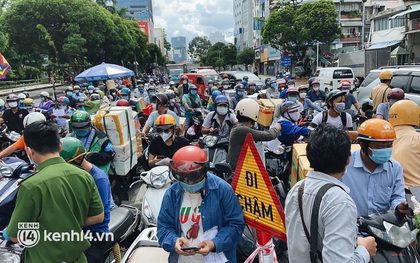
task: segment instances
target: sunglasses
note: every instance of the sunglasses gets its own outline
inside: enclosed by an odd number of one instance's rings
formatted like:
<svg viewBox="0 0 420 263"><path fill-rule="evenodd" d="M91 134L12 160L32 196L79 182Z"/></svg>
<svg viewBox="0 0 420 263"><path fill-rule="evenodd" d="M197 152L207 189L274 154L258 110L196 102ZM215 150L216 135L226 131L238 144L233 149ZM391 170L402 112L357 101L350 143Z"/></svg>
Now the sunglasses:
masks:
<svg viewBox="0 0 420 263"><path fill-rule="evenodd" d="M170 128L166 129L156 128L157 133L164 133L162 132L166 133L169 133L170 132Z"/></svg>

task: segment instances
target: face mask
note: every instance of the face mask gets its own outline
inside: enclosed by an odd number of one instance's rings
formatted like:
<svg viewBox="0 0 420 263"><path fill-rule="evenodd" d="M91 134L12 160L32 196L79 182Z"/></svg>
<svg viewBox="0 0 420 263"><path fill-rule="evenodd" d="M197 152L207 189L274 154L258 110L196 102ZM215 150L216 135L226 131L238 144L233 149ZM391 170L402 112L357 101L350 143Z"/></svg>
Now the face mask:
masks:
<svg viewBox="0 0 420 263"><path fill-rule="evenodd" d="M243 97L244 96L244 92L242 91L238 91L237 93L238 97Z"/></svg>
<svg viewBox="0 0 420 263"><path fill-rule="evenodd" d="M389 103L391 106L398 100L392 99L390 99L389 102Z"/></svg>
<svg viewBox="0 0 420 263"><path fill-rule="evenodd" d="M78 109L82 111L86 111L85 110L84 106L80 106Z"/></svg>
<svg viewBox="0 0 420 263"><path fill-rule="evenodd" d="M149 95L150 97L155 95L155 92L149 92Z"/></svg>
<svg viewBox="0 0 420 263"><path fill-rule="evenodd" d="M192 93L190 94L194 96L198 93L196 92L198 91L194 90L189 91Z"/></svg>
<svg viewBox="0 0 420 263"><path fill-rule="evenodd" d="M144 89L139 89L139 92L142 93L144 92Z"/></svg>
<svg viewBox="0 0 420 263"><path fill-rule="evenodd" d="M212 88L213 86L213 84L209 84L209 87Z"/></svg>
<svg viewBox="0 0 420 263"><path fill-rule="evenodd" d="M227 115L228 111L228 107L222 106L220 106L216 108L217 113L223 116Z"/></svg>
<svg viewBox="0 0 420 263"><path fill-rule="evenodd" d="M26 106L26 108L29 112L30 111L33 109L33 106Z"/></svg>
<svg viewBox="0 0 420 263"><path fill-rule="evenodd" d="M183 84L187 84L189 82L187 80L183 80Z"/></svg>
<svg viewBox="0 0 420 263"><path fill-rule="evenodd" d="M296 102L297 101L297 97L288 97L287 100L292 102Z"/></svg>
<svg viewBox="0 0 420 263"><path fill-rule="evenodd" d="M116 93L114 92L111 93L112 96L116 96Z"/></svg>
<svg viewBox="0 0 420 263"><path fill-rule="evenodd" d="M204 188L205 184L205 179L202 180L202 181L198 183L193 185L189 185L181 182L179 182L182 188L187 191L193 193L197 192L203 188Z"/></svg>
<svg viewBox="0 0 420 263"><path fill-rule="evenodd" d="M320 88L318 87L314 87L313 90L315 91L319 91Z"/></svg>
<svg viewBox="0 0 420 263"><path fill-rule="evenodd" d="M78 95L80 91L79 90L75 90L74 92L77 96Z"/></svg>
<svg viewBox="0 0 420 263"><path fill-rule="evenodd" d="M171 138L173 135L173 133L171 132L167 133L164 132L160 133L159 134L159 135L162 139L164 142Z"/></svg>
<svg viewBox="0 0 420 263"><path fill-rule="evenodd" d="M229 85L223 85L223 89L228 89L229 87Z"/></svg>
<svg viewBox="0 0 420 263"><path fill-rule="evenodd" d="M67 96L73 96L73 92L66 92Z"/></svg>
<svg viewBox="0 0 420 263"><path fill-rule="evenodd" d="M289 113L288 114L291 121L296 122L299 120L300 115L299 111L295 111L297 112Z"/></svg>
<svg viewBox="0 0 420 263"><path fill-rule="evenodd" d="M85 137L89 134L90 130L89 129L87 130L75 130L75 134L79 137Z"/></svg>
<svg viewBox="0 0 420 263"><path fill-rule="evenodd" d="M277 86L276 82L275 84L274 82L272 85L271 83L271 88L275 89Z"/></svg>
<svg viewBox="0 0 420 263"><path fill-rule="evenodd" d="M61 105L60 104L59 109L66 109L66 106L65 105Z"/></svg>
<svg viewBox="0 0 420 263"><path fill-rule="evenodd" d="M90 94L93 94L94 90L88 90L89 95Z"/></svg>
<svg viewBox="0 0 420 263"><path fill-rule="evenodd" d="M44 102L45 100L44 96L43 98L42 96L40 99L41 102Z"/></svg>
<svg viewBox="0 0 420 263"><path fill-rule="evenodd" d="M122 99L127 100L129 99L128 96L122 96Z"/></svg>
<svg viewBox="0 0 420 263"><path fill-rule="evenodd" d="M392 147L388 148L376 149L368 148L372 151L372 155L369 156L372 161L378 164L383 164L390 160L392 153Z"/></svg>
<svg viewBox="0 0 420 263"><path fill-rule="evenodd" d="M300 98L306 98L307 94L308 93L301 93L299 94Z"/></svg>
<svg viewBox="0 0 420 263"><path fill-rule="evenodd" d="M10 102L8 103L9 107L14 108L18 106L18 103L16 102Z"/></svg>
<svg viewBox="0 0 420 263"><path fill-rule="evenodd" d="M340 103L336 103L334 109L337 113L340 113L344 111L345 109L345 103L343 102L338 102Z"/></svg>
<svg viewBox="0 0 420 263"><path fill-rule="evenodd" d="M38 163L37 165L33 160L33 156L32 152L29 147L26 147L26 152L30 163L34 165L36 167L38 167Z"/></svg>

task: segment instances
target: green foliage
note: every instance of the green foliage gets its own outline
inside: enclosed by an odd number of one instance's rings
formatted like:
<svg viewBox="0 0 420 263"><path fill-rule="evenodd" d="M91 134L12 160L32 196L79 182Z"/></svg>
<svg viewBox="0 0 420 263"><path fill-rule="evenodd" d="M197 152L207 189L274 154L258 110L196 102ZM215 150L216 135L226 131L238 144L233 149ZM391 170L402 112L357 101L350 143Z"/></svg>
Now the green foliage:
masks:
<svg viewBox="0 0 420 263"><path fill-rule="evenodd" d="M262 34L263 42L268 43L275 48L287 50L295 55L303 54L308 47L314 45L318 41L322 43L329 44L335 39L340 37L340 29L337 20L337 13L334 4L331 0L319 0L321 1L310 2L294 6L289 3L285 4L275 12L271 13L270 16L262 29Z"/></svg>
<svg viewBox="0 0 420 263"><path fill-rule="evenodd" d="M234 45L230 43L227 45L223 43L219 42L217 42L209 48L206 56L202 56L200 59L200 64L203 66L223 67L227 65L233 65L237 64L237 58L236 60L237 53L235 45Z"/></svg>
<svg viewBox="0 0 420 263"><path fill-rule="evenodd" d="M239 64L244 64L246 65L253 64L255 60L255 56L254 49L252 48L247 48L238 54L238 55L237 59Z"/></svg>
<svg viewBox="0 0 420 263"><path fill-rule="evenodd" d="M235 45L231 43L230 43L222 49L223 53L223 55L222 57L225 63L225 65L229 65L232 66L237 64L237 50Z"/></svg>
<svg viewBox="0 0 420 263"><path fill-rule="evenodd" d="M26 61L35 61L30 65L41 68L46 57L56 68L65 65L69 65L76 75L88 65L95 65L100 63L104 60L110 63L120 64L125 61L134 61L135 54L140 65L144 65L149 56L146 47L146 35L142 33L136 22L131 19L123 19L118 13L113 14L94 2L85 0L27 0L23 1L11 1L10 6L0 17L3 35L8 36L9 47L3 52L14 69L19 65L24 65ZM2 48L2 34L0 34L0 48ZM21 70L16 73L20 74Z"/></svg>
<svg viewBox="0 0 420 263"><path fill-rule="evenodd" d="M164 47L167 52L169 52L171 50L171 46L170 42L167 41L165 36L164 41Z"/></svg>
<svg viewBox="0 0 420 263"><path fill-rule="evenodd" d="M190 55L192 57L197 59L207 54L207 52L211 46L211 42L205 37L199 37L197 36L192 39L188 45L188 52Z"/></svg>

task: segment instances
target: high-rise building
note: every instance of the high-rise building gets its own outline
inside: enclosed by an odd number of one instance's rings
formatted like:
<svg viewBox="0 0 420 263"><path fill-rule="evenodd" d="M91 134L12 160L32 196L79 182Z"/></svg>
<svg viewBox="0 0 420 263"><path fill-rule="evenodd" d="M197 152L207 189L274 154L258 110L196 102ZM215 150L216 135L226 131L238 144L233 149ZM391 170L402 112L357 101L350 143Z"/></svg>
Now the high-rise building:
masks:
<svg viewBox="0 0 420 263"><path fill-rule="evenodd" d="M226 43L225 36L225 35L218 31L215 32L211 33L210 34L209 39L212 45L213 45L218 42L225 43Z"/></svg>
<svg viewBox="0 0 420 263"><path fill-rule="evenodd" d="M165 31L164 29L160 28L154 28L154 43L159 47L161 51L163 56L166 57L167 57L167 53L164 46L166 36Z"/></svg>
<svg viewBox="0 0 420 263"><path fill-rule="evenodd" d="M254 5L253 0L233 0L234 26L234 34L235 42L238 52L243 50L248 47L253 47L253 16L253 7Z"/></svg>
<svg viewBox="0 0 420 263"><path fill-rule="evenodd" d="M152 0L118 0L115 5L116 9L127 8L127 14L133 17L137 22L140 28L148 37L148 42L153 44L154 40L154 24L153 15Z"/></svg>
<svg viewBox="0 0 420 263"><path fill-rule="evenodd" d="M172 47L173 53L173 57L174 61L178 64L186 60L187 60L187 46L186 37L182 36L178 36L176 37L172 37L171 40Z"/></svg>

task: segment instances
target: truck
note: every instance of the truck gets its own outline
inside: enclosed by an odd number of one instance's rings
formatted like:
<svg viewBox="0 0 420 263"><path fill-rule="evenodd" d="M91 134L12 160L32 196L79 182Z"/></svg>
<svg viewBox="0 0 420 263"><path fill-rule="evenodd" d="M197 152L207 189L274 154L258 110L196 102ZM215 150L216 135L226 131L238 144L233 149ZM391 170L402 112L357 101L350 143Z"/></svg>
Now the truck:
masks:
<svg viewBox="0 0 420 263"><path fill-rule="evenodd" d="M356 81L360 84L364 79L368 72L366 74L365 61L365 51L363 50L358 50L360 51L355 51L347 53L341 53L337 56L339 57L338 62L338 67L349 67L353 70L354 76L359 81Z"/></svg>

